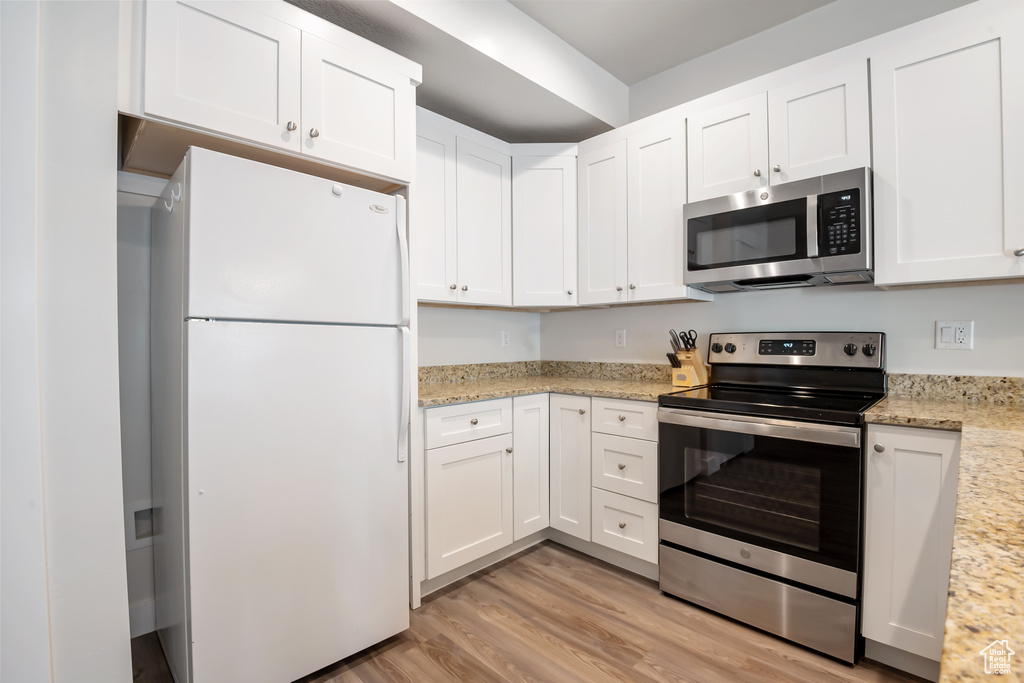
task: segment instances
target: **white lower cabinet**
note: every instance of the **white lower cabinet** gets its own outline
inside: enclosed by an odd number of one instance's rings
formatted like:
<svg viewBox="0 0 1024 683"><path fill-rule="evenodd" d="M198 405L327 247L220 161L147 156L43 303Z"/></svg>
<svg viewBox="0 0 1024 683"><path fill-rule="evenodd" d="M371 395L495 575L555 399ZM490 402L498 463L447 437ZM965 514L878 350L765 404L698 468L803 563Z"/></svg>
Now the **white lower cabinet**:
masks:
<svg viewBox="0 0 1024 683"><path fill-rule="evenodd" d="M552 394L550 398L550 527L587 541L591 540L591 401L589 397Z"/></svg>
<svg viewBox="0 0 1024 683"><path fill-rule="evenodd" d="M592 541L597 543L652 563L658 563L658 509L656 504L603 490L595 487L592 493Z"/></svg>
<svg viewBox="0 0 1024 683"><path fill-rule="evenodd" d="M431 408L425 412L425 444L426 578L431 579L500 549L548 526L549 505L548 440L548 394L531 395Z"/></svg>
<svg viewBox="0 0 1024 683"><path fill-rule="evenodd" d="M868 639L935 662L941 660L955 516L960 440L959 432L869 424L866 450L865 521L862 634Z"/></svg>

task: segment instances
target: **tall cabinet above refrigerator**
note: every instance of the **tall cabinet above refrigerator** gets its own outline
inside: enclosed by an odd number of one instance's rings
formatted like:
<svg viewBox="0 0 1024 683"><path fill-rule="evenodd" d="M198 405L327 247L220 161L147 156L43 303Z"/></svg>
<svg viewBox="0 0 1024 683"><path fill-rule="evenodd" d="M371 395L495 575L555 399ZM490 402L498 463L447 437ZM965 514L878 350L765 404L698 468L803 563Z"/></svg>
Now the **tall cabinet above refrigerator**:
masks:
<svg viewBox="0 0 1024 683"><path fill-rule="evenodd" d="M409 301L404 199L192 147L154 210L152 266L152 369L154 537L157 629L177 683L292 681L408 628L408 543Z"/></svg>

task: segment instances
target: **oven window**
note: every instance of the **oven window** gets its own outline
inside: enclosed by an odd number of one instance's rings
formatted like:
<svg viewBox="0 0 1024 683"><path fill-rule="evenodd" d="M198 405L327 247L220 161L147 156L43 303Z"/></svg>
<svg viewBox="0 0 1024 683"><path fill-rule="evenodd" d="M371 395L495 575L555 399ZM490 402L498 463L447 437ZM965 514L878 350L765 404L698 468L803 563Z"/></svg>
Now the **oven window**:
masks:
<svg viewBox="0 0 1024 683"><path fill-rule="evenodd" d="M833 445L728 431L728 419L721 430L662 423L659 434L660 516L669 521L845 569L856 571L859 540L861 457L859 448Z"/></svg>
<svg viewBox="0 0 1024 683"><path fill-rule="evenodd" d="M806 198L732 211L687 220L687 242L689 269L694 270L790 260L806 257Z"/></svg>

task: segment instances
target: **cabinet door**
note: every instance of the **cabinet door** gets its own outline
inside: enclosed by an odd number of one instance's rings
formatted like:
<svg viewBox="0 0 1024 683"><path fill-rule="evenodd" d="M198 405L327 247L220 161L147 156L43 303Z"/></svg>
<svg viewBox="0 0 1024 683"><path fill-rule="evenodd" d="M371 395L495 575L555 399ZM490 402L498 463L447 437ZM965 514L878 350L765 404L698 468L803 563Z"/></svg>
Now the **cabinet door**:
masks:
<svg viewBox="0 0 1024 683"><path fill-rule="evenodd" d="M581 154L578 159L579 255L579 281L580 289L579 304L615 303L627 301L627 204L626 185L627 163L626 141L621 141L600 149Z"/></svg>
<svg viewBox="0 0 1024 683"><path fill-rule="evenodd" d="M627 228L628 296L630 301L638 301L687 297L687 289L683 282L685 247L682 218L682 207L686 199L685 119L631 135L627 142Z"/></svg>
<svg viewBox="0 0 1024 683"><path fill-rule="evenodd" d="M547 393L513 398L513 540L517 541L530 534L547 528L549 517L549 403Z"/></svg>
<svg viewBox="0 0 1024 683"><path fill-rule="evenodd" d="M874 134L874 167L876 284L884 285L1024 276L1024 258L1013 253L1024 248L1024 168L1019 161L1024 155L1024 12L1019 7L998 21L984 20L889 50L871 58L872 117Z"/></svg>
<svg viewBox="0 0 1024 683"><path fill-rule="evenodd" d="M457 182L456 191L458 294L460 302L493 305L512 305L511 220L511 157L458 137L457 142Z"/></svg>
<svg viewBox="0 0 1024 683"><path fill-rule="evenodd" d="M577 238L576 201L576 157L562 156L558 157L513 157L513 206L513 305L518 306L566 306L576 304Z"/></svg>
<svg viewBox="0 0 1024 683"><path fill-rule="evenodd" d="M862 634L867 638L936 661L941 659L955 515L960 433L882 425L868 425L865 495L865 542Z"/></svg>
<svg viewBox="0 0 1024 683"><path fill-rule="evenodd" d="M426 454L426 526L427 578L433 578L512 543L513 495L512 433L499 436L428 450Z"/></svg>
<svg viewBox="0 0 1024 683"><path fill-rule="evenodd" d="M162 118L296 152L300 149L301 131L290 132L287 124L300 122L300 31L238 2L165 1L146 2L144 111L146 115Z"/></svg>
<svg viewBox="0 0 1024 683"><path fill-rule="evenodd" d="M317 158L408 183L412 174L412 149L415 126L415 106L414 87L408 78L361 56L304 32L302 36L302 121L301 128L302 152Z"/></svg>
<svg viewBox="0 0 1024 683"><path fill-rule="evenodd" d="M590 398L553 394L550 397L550 449L550 526L564 532L587 541L591 540L591 431Z"/></svg>
<svg viewBox="0 0 1024 683"><path fill-rule="evenodd" d="M766 92L689 117L687 123L688 201L691 202L764 187L768 184L768 129Z"/></svg>
<svg viewBox="0 0 1024 683"><path fill-rule="evenodd" d="M421 300L453 302L458 301L456 258L457 254L456 191L456 135L419 125L417 143L416 178L410 189L410 241L416 297Z"/></svg>
<svg viewBox="0 0 1024 683"><path fill-rule="evenodd" d="M865 61L859 61L847 66L768 92L769 152L770 181L773 185L870 165L870 143L867 65Z"/></svg>

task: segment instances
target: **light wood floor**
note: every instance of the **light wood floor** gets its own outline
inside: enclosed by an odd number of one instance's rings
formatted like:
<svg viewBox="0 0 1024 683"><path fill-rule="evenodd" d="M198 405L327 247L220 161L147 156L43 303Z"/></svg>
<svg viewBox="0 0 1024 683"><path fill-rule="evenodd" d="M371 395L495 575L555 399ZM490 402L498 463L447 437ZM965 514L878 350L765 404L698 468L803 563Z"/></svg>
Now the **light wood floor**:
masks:
<svg viewBox="0 0 1024 683"><path fill-rule="evenodd" d="M372 648L301 679L301 683L480 681L808 681L921 681L867 660L853 668L660 593L656 584L548 541L428 596L421 608L411 613L410 629ZM169 673L166 678L146 678L146 683L171 683ZM142 665L148 673L157 667Z"/></svg>

